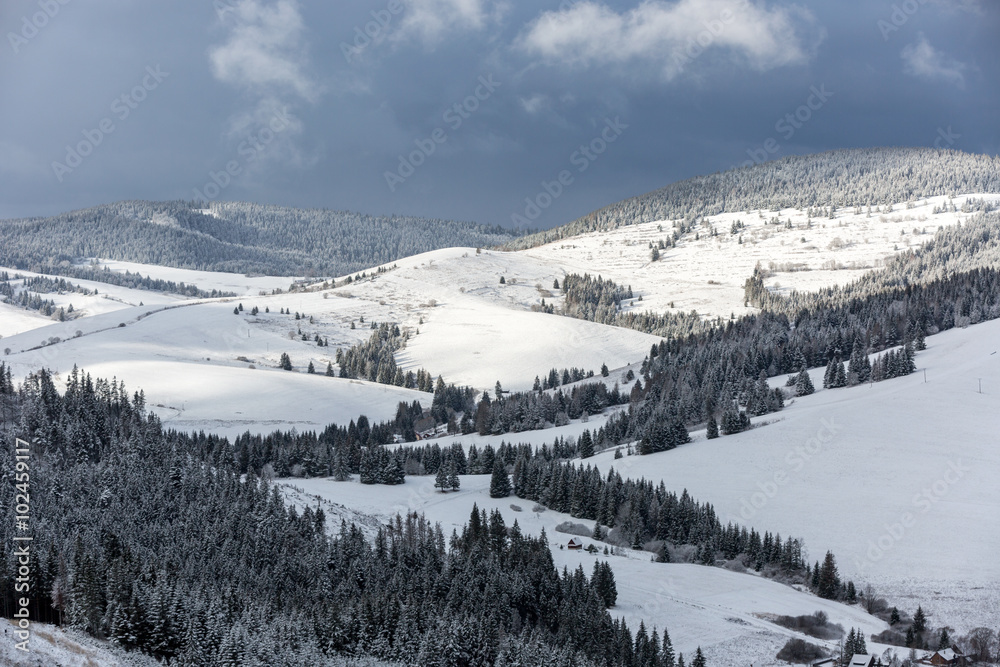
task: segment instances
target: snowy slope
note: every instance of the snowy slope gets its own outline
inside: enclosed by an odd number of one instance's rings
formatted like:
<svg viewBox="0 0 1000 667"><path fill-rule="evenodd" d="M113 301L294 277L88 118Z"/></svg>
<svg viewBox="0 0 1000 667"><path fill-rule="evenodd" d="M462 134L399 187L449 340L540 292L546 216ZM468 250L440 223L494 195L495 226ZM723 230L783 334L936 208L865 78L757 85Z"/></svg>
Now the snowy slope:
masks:
<svg viewBox="0 0 1000 667"><path fill-rule="evenodd" d="M625 618L634 631L642 620L648 627L668 628L676 649L690 655L700 645L713 665L738 665L771 660L787 639L798 635L766 620L772 615L802 615L824 610L832 622L848 627L861 627L868 634L879 632L887 626L859 608L828 601L755 575L741 574L718 568L686 564L659 564L650 561L651 553L622 550L611 556L593 556L586 552L561 549L569 537L555 531L555 526L568 519L592 527L592 523L552 511L531 512L532 503L515 497L496 499L489 498L489 476L462 476L460 492L443 494L434 489L432 477L410 477L400 486L366 486L355 481L340 483L325 479L281 479L286 495L300 506L321 506L328 517L328 525L336 530L342 517L350 521L362 520L370 535L377 530L376 521L384 522L397 513L422 512L433 522L440 522L446 536L466 523L474 503L488 512L499 510L508 526L516 520L523 531L535 535L546 531L557 567L574 569L581 564L589 576L596 558L608 560L615 573L619 601L611 614ZM593 540L581 538L586 545Z"/></svg>
<svg viewBox="0 0 1000 667"><path fill-rule="evenodd" d="M813 560L820 560L828 548L838 556L841 575L870 584L903 609L919 605L964 630L995 621L1000 615L1000 494L1000 448L997 444L1000 413L1000 320L928 337L928 350L917 355L918 373L869 386L819 391L811 396L798 398L782 412L761 418L767 424L744 433L708 441L697 431L691 444L663 453L614 461L609 451L591 459L603 471L614 466L624 477L660 479L677 492L686 488L694 497L713 502L720 518L803 537ZM822 368L813 372L817 387L821 387Z"/></svg>
<svg viewBox="0 0 1000 667"><path fill-rule="evenodd" d="M95 376L122 379L130 390L144 389L149 406L162 417L168 427L186 431L202 429L231 437L249 430L262 434L277 430L320 430L331 423L346 423L362 414L379 421L393 417L399 401L427 400L429 395L406 389L322 375L335 347L320 348L297 338L294 319L284 315L235 316L232 311L235 302L211 301L166 308L133 308L72 322L62 323L5 339L3 343L15 351L4 359L20 376L44 366L64 376L76 365ZM281 352L290 354L297 372L291 373L276 368ZM38 348L40 338L47 334L66 336L60 343ZM303 372L311 359L318 370L315 376ZM73 337L71 329L84 328L83 336Z"/></svg>
<svg viewBox="0 0 1000 667"><path fill-rule="evenodd" d="M70 322L82 322L93 316L119 311L141 304L152 306L163 306L182 302L187 299L179 295L152 291L136 290L88 280L66 279L74 285L96 292L88 295L78 292L40 294L43 299L53 301L57 307L68 308L71 304L75 311ZM36 311L26 310L4 303L0 303L0 336L7 337L51 325L57 320L42 315ZM0 267L0 272L7 272L15 289L20 293L24 280L13 280L14 276L35 277L45 274ZM67 324L62 330L75 331L76 327ZM57 332L48 335L61 335Z"/></svg>
<svg viewBox="0 0 1000 667"><path fill-rule="evenodd" d="M529 389L535 377L554 367L579 367L597 372L603 362L613 368L639 360L658 338L580 320L527 311L522 302L540 291L526 280L507 286L498 285L500 272L543 279L530 271L544 271L550 284L555 274L518 254L452 249L411 257L386 274L334 289L210 300L169 299L153 304L150 292L121 288L117 309L61 323L55 322L4 338L2 344L13 352L5 359L20 376L43 366L65 374L76 364L90 372L126 380L129 387L145 389L148 401L174 428L203 428L228 435L249 429L265 433L277 428L322 428L332 421L344 423L362 413L379 420L393 417L398 401L429 403L429 395L392 387L309 376L303 372L310 361L321 374L338 349L369 339L371 322L399 322L415 335L396 360L405 369L425 368L451 382L490 389L499 379L507 389ZM298 373L273 372L283 351L289 354ZM312 340L317 335L329 341L328 347L318 347ZM303 320L279 313L283 310L302 313ZM222 285L221 277L198 286ZM241 316L232 314L237 304L245 305ZM147 298L146 306L129 306ZM255 305L260 314L249 315Z"/></svg>
<svg viewBox="0 0 1000 667"><path fill-rule="evenodd" d="M765 284L773 289L813 291L823 287L845 284L861 276L866 270L881 266L886 257L929 241L938 228L953 225L973 214L960 213L963 203L970 198L997 201L1000 195L974 195L938 197L893 205L891 213L857 212L852 208L836 210L834 219L819 217L809 219L808 211L793 209L722 214L708 217L674 247L660 251L660 260L652 263L649 245L668 238L674 230L670 221L652 222L565 239L523 252L549 266L559 266L567 272L598 274L622 284L630 284L644 299L630 306L637 311L697 310L699 314L727 317L734 312L737 316L757 310L743 307L743 285L758 263L775 273ZM960 211L934 214L934 209L947 203ZM746 226L735 235L730 232L736 221Z"/></svg>
<svg viewBox="0 0 1000 667"><path fill-rule="evenodd" d="M154 659L135 652L128 653L109 644L77 632L64 630L55 626L32 622L27 652L17 650L14 646L20 639L13 636L15 629L9 619L0 619L3 630L0 646L0 665L7 667L133 667L149 667L161 664Z"/></svg>
<svg viewBox="0 0 1000 667"><path fill-rule="evenodd" d="M625 477L663 480L668 488L713 503L721 519L804 538L810 559L819 561L828 548L836 554L841 575L861 586L871 583L890 603L912 612L920 603L935 623L948 623L961 634L976 626L993 624L1000 613L1000 566L994 555L1000 551L1000 489L995 482L1000 466L996 437L1000 416L1000 320L928 337L928 350L917 355L919 373L869 386L830 390L794 400L783 412L770 416L750 432L708 441L697 431L690 445L647 457L629 456L616 461L610 449L587 461L603 471L613 466ZM618 583L619 603L615 610L637 628L639 621L669 629L680 649L688 653L701 644L713 665L768 663L792 633L766 621L774 614L800 615L822 610L846 628L862 627L868 636L884 629L883 623L859 609L825 601L758 577L703 566L651 563L650 554L627 551L610 558ZM364 523L369 533L393 514L419 510L448 531L464 524L473 505L499 509L509 525L515 518L527 533L547 532L558 565L592 567L590 554L557 549L566 538L553 529L565 519L591 527L591 522L548 511L534 514L530 500L488 498L489 476L465 476L459 494L440 494L429 477L409 477L401 487L370 486L319 479L284 480L287 494L300 504L321 504L331 516ZM560 428L502 436L461 436L438 441L498 445L499 441L543 443L601 425L604 415ZM985 393L978 394L980 376Z"/></svg>
<svg viewBox="0 0 1000 667"><path fill-rule="evenodd" d="M222 292L230 292L243 296L256 295L263 291L270 292L276 289L287 290L292 282L299 278L268 276L247 276L242 274L181 269L163 266L105 259L90 259L84 265L102 270L106 267L114 273L137 273L155 279L159 279L196 286L205 291L218 290Z"/></svg>
<svg viewBox="0 0 1000 667"><path fill-rule="evenodd" d="M282 351L302 370L311 360L321 373L337 349L368 339L370 322L397 322L414 336L396 360L406 370L424 368L448 381L489 390L498 379L506 389L525 389L551 368L620 369L641 360L657 337L531 310L544 302L561 306L562 298L552 283L570 273L597 273L633 287L643 298L626 306L637 310L674 308L726 315L742 311L742 285L758 261L776 269L768 284L810 289L856 278L862 269L822 270L824 263L860 267L876 266L888 254L925 241L938 226L953 224L964 214L931 212L946 200L938 198L895 207L890 215L838 211L834 220L814 218L809 228L806 211L756 212L715 216L706 221L700 241L688 237L651 264L647 243L665 237L672 225L653 223L583 236L523 252L478 251L473 248L443 249L400 260L382 273L333 289L270 294L274 288L288 288L294 278L258 278L112 262L112 268L244 294L236 299L204 304L172 295L73 281L99 290L100 296L56 295L57 302L83 309L83 318L57 324L5 305L0 312L0 333L16 370L23 374L43 363L65 372L75 364L101 367L146 390L151 403L188 410L184 396L191 392L170 377L204 378L203 386L220 393L216 404L225 415L180 417L165 408L164 416L177 419L178 427L271 429L287 414L286 424L315 427L324 413L299 414L303 397L310 395L312 378L294 374L274 391L268 391L274 375L245 382L232 368L274 368ZM368 416L392 412L385 389L380 389ZM272 311L257 317L231 315L236 302ZM736 219L746 224L742 244L727 231ZM308 323L276 314L282 309L308 314ZM330 341L329 348L301 340L300 331L312 339L316 334ZM338 402L339 393L328 384L322 400ZM233 414L238 411L260 417L259 427ZM139 340L111 330L123 323ZM792 229L770 223L771 218L792 222ZM57 338L64 342L32 350ZM145 367L141 364L154 361L167 366ZM116 373L116 363L133 362ZM720 235L706 234L713 225ZM79 330L83 338L69 343ZM963 196L951 202L961 207Z"/></svg>

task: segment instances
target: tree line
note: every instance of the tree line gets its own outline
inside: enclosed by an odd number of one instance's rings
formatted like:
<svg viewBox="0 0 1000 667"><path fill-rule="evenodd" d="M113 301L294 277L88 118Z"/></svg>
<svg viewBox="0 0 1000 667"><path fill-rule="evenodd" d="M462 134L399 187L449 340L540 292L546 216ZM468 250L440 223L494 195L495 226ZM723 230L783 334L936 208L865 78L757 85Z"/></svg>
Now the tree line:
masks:
<svg viewBox="0 0 1000 667"><path fill-rule="evenodd" d="M87 258L102 258L190 269L284 276L342 276L405 257L449 246L489 247L502 244L519 236L521 232L478 224L400 216L378 217L343 211L289 208L238 202L123 201L48 217L6 220L0 228L0 265L20 268L45 267L48 273L66 263L73 264Z"/></svg>
<svg viewBox="0 0 1000 667"><path fill-rule="evenodd" d="M872 148L840 150L805 156L790 156L760 164L693 178L607 206L560 227L521 237L507 243L505 247L512 249L530 248L586 233L657 221L674 221L675 226L690 228L697 219L722 213L757 210L807 209L813 207L835 208L889 205L940 195L1000 192L1000 157L970 154L955 150L923 148Z"/></svg>

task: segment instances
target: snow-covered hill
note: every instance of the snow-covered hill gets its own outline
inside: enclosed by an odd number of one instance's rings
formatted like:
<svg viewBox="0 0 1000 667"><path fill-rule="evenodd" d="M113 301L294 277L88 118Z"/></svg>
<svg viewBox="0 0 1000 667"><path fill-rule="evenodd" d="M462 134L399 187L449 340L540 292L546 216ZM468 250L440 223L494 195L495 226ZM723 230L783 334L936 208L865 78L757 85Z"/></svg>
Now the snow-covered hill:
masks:
<svg viewBox="0 0 1000 667"><path fill-rule="evenodd" d="M111 268L240 293L241 297L203 300L72 280L100 290L100 296L45 295L83 315L68 322L56 322L0 305L0 348L11 349L3 358L20 377L45 365L64 378L75 364L96 376L125 380L130 391L144 389L148 405L172 428L236 435L245 431L316 430L366 414L372 420L390 419L400 401L430 403L428 393L322 375L338 350L369 339L372 323L396 322L412 336L396 360L406 370L426 369L448 381L490 390L498 379L506 389L525 389L551 368L613 369L608 383L642 360L658 337L532 310L543 303L563 304L552 283L571 273L597 274L633 288L639 298L625 304L630 310L696 310L703 315L743 314L743 283L758 262L772 273L767 284L774 289L813 289L849 281L893 253L924 243L938 227L956 224L966 213L938 213L945 198L898 204L889 214L839 210L834 218L810 218L805 211L730 213L710 217L652 263L649 246L672 232L671 220L624 227L517 252L453 248L412 256L335 288L319 283L304 291L270 293L293 283L292 277L262 279L114 263ZM868 386L817 392L760 421L753 431L708 442L696 431L692 444L649 457L614 460L607 451L588 462L629 476L650 478L714 504L721 517L803 538L815 561L829 548L838 555L841 572L911 611L918 603L962 632L1000 615L1000 551L997 430L1000 425L1000 354L994 354L1000 323L992 322L931 337L916 362L923 373ZM754 576L695 566L652 564L647 553L613 557L621 594L618 611L631 622L670 628L686 652L702 644L714 665L770 659L790 634L766 621L767 614L805 614L824 608L835 622L873 632L883 627L877 619ZM436 495L429 479L413 478L395 489L297 479L300 503L311 493L343 506L338 512L371 525L397 511L415 509L448 526L464 523L473 502L500 509L509 523L516 517L524 530L550 532L564 517L520 511L488 498L486 478L465 478L461 494ZM562 427L501 438L544 443L599 425L604 416ZM589 563L590 556L555 550L558 564ZM277 369L282 352L290 355L294 372ZM961 209L964 196L947 201Z"/></svg>
<svg viewBox="0 0 1000 667"><path fill-rule="evenodd" d="M996 446L1000 422L1000 320L928 337L928 350L917 355L918 373L880 383L830 390L797 399L779 413L761 418L756 429L706 442L703 432L694 432L692 443L664 453L613 460L611 451L599 454L590 461L604 471L613 466L625 477L663 480L669 490L687 489L694 497L712 501L722 521L728 520L803 537L813 560L820 560L828 548L838 555L840 572L858 583L872 583L879 592L903 608L923 607L964 631L1000 617L1000 532L996 523L1000 512L1000 447ZM822 386L822 368L813 372L817 388Z"/></svg>
<svg viewBox="0 0 1000 667"><path fill-rule="evenodd" d="M1000 514L1000 490L994 482L1000 466L995 434L1000 424L1000 320L928 337L928 350L918 355L918 374L870 385L826 391L795 400L782 412L764 419L751 431L706 442L703 432L693 432L693 443L664 453L615 459L611 449L585 461L605 472L612 467L625 477L663 480L669 490L688 490L695 498L712 501L721 519L804 538L810 560L821 560L828 548L838 556L841 575L862 587L868 583L892 604L912 613L921 604L933 623L947 623L960 633L993 622L1000 613L1000 573L995 556L1000 550L996 519ZM621 594L615 612L636 625L667 627L685 653L701 644L714 665L769 661L792 633L766 620L775 614L796 615L824 611L834 623L863 628L868 636L886 626L859 608L833 603L756 576L694 565L655 564L648 552L621 551L610 557ZM567 538L553 529L566 519L592 528L592 523L550 511L533 512L529 500L489 498L489 476L464 476L460 493L441 494L430 477L410 477L399 487L370 486L319 479L283 479L287 495L301 506L320 504L330 516L367 525L370 533L394 514L417 511L442 524L446 533L467 521L472 505L501 511L508 526L516 519L525 532L547 531L558 566L593 568L591 555L558 549ZM500 436L456 436L440 439L442 447L455 443L497 446L501 440L539 444L601 426L603 416L559 428ZM822 369L813 372L820 387Z"/></svg>
<svg viewBox="0 0 1000 667"><path fill-rule="evenodd" d="M744 306L744 283L758 263L771 274L765 284L776 291L810 291L851 282L898 252L922 246L939 228L954 225L972 215L961 210L968 199L1000 201L1000 195L965 195L952 198L937 197L883 206L881 212L850 208L836 210L833 217L810 217L808 210L786 209L779 211L759 210L708 216L673 247L659 250L660 260L652 262L650 245L671 237L673 221L659 221L594 232L523 251L528 256L568 272L597 274L621 284L630 284L643 301L630 303L630 310L678 311L725 317L753 312L754 308Z"/></svg>
<svg viewBox="0 0 1000 667"><path fill-rule="evenodd" d="M801 636L768 620L777 615L808 615L822 610L834 624L864 629L865 634L881 632L887 625L858 608L829 601L755 575L690 564L660 564L651 561L651 553L619 549L610 556L562 548L570 537L554 530L559 523L570 520L592 527L592 522L578 520L553 511L533 512L531 503L514 498L489 498L489 476L462 476L459 492L442 494L433 488L433 479L409 477L404 485L392 487L362 485L356 481L340 483L325 479L294 479L281 481L287 496L300 506L322 507L330 519L327 525L339 530L340 518L369 525L369 532L398 513L421 512L431 520L440 523L446 535L466 524L474 504L490 513L496 508L508 526L516 521L523 532L534 535L546 532L557 568L582 566L589 576L597 559L608 560L615 574L619 599L611 614L624 618L634 630L642 621L648 627L668 628L677 650L690 656L701 645L710 663L722 667L769 661L789 638ZM604 545L582 536L584 544Z"/></svg>

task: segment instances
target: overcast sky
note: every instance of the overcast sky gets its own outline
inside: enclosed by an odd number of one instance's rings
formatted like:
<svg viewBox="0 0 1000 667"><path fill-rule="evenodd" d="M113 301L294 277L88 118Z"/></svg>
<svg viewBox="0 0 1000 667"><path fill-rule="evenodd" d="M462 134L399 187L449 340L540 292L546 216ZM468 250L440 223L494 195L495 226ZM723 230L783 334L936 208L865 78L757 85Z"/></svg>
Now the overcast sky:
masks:
<svg viewBox="0 0 1000 667"><path fill-rule="evenodd" d="M595 209L681 179L775 157L849 147L934 145L993 154L1000 152L1000 4L994 0L610 0L603 2L560 0L170 0L3 0L0 11L0 217L45 215L123 199L216 199L415 215L511 225L513 221L549 228Z"/></svg>

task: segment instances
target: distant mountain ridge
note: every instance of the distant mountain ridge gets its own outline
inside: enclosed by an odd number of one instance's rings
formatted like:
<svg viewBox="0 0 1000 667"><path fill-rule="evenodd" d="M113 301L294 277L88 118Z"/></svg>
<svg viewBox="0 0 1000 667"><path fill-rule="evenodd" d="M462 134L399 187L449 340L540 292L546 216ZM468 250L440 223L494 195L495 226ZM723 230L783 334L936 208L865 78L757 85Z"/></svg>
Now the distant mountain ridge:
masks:
<svg viewBox="0 0 1000 667"><path fill-rule="evenodd" d="M273 275L344 275L431 250L458 245L484 247L502 245L515 239L521 232L472 223L399 216L384 217L322 209L300 209L240 202L122 201L44 218L0 220L0 264L23 269L54 266L89 256L182 268Z"/></svg>
<svg viewBox="0 0 1000 667"><path fill-rule="evenodd" d="M728 212L835 206L878 206L938 195L981 193L1000 193L1000 157L929 148L873 148L839 150L804 156L791 156L765 163L692 178L607 206L560 227L521 237L507 244L509 249L522 249L594 231L659 220L691 219Z"/></svg>

